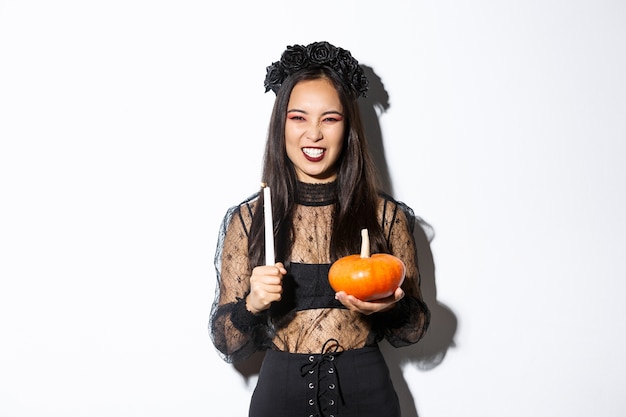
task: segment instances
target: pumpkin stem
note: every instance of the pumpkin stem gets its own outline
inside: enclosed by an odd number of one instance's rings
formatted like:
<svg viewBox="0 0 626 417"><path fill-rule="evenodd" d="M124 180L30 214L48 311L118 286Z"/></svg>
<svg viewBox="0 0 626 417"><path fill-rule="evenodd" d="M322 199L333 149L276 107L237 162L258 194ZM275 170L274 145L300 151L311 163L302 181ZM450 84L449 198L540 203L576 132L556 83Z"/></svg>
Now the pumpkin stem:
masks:
<svg viewBox="0 0 626 417"><path fill-rule="evenodd" d="M362 229L361 234L362 237L361 254L360 253L361 258L369 258L370 256L370 243L369 239L368 230L366 229Z"/></svg>

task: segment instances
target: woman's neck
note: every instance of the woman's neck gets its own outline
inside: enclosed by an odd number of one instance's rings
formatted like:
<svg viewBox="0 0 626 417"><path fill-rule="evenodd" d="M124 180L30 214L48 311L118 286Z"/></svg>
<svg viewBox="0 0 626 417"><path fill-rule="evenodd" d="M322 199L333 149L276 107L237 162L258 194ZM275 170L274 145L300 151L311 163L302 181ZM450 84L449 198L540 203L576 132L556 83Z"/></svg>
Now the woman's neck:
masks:
<svg viewBox="0 0 626 417"><path fill-rule="evenodd" d="M297 183L295 201L299 204L310 206L320 206L332 204L337 201L337 185L336 181L325 183L306 183L298 181Z"/></svg>

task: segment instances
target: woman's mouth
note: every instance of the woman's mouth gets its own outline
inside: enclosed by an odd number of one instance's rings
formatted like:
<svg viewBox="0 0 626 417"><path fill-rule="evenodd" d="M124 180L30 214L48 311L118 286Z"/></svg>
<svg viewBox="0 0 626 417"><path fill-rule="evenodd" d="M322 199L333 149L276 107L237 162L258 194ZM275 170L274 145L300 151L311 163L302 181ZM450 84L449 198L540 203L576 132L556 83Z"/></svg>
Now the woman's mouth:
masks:
<svg viewBox="0 0 626 417"><path fill-rule="evenodd" d="M303 152L305 158L309 161L313 162L317 162L323 159L325 151L324 149L320 148L302 148L302 152Z"/></svg>

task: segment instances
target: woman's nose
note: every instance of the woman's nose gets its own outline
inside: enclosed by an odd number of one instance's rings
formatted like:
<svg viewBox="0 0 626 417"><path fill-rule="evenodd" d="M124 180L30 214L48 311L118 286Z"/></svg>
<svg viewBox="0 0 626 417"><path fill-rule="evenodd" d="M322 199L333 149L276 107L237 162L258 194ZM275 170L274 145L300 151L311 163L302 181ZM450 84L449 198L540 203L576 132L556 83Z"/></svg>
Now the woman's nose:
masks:
<svg viewBox="0 0 626 417"><path fill-rule="evenodd" d="M313 124L308 128L307 133L307 138L314 141L318 141L322 139L323 135L322 130L318 124Z"/></svg>

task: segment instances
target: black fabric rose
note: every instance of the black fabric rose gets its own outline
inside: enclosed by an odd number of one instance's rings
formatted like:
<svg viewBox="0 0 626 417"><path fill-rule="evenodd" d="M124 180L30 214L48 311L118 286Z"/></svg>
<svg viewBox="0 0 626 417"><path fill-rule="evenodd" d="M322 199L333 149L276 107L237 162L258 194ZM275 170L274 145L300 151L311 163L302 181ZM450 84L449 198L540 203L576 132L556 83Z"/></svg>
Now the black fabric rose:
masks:
<svg viewBox="0 0 626 417"><path fill-rule="evenodd" d="M281 63L288 75L293 73L308 66L309 64L309 59L306 47L299 45L294 45L292 46L288 46L281 56Z"/></svg>
<svg viewBox="0 0 626 417"><path fill-rule="evenodd" d="M357 95L361 95L365 97L369 86L369 82L362 68L359 66L353 74L352 79L352 84L356 91Z"/></svg>
<svg viewBox="0 0 626 417"><path fill-rule="evenodd" d="M286 74L279 62L275 62L266 68L267 71L266 76L264 83L265 89L265 93L271 90L275 93L277 92L287 75Z"/></svg>
<svg viewBox="0 0 626 417"><path fill-rule="evenodd" d="M332 63L336 58L340 48L336 48L327 42L317 42L309 45L307 48L310 58L312 64L318 64L316 65L327 64Z"/></svg>
<svg viewBox="0 0 626 417"><path fill-rule="evenodd" d="M358 64L348 51L343 50L338 54L336 66L338 67L338 73L343 74L346 79L351 81L355 72L357 71L357 68L360 68Z"/></svg>

